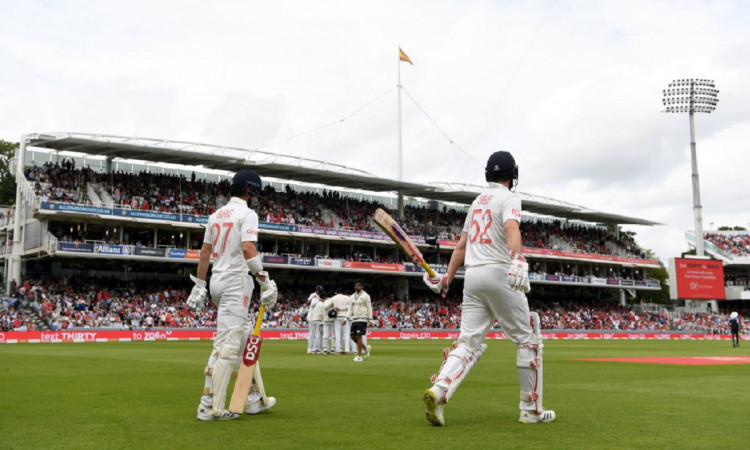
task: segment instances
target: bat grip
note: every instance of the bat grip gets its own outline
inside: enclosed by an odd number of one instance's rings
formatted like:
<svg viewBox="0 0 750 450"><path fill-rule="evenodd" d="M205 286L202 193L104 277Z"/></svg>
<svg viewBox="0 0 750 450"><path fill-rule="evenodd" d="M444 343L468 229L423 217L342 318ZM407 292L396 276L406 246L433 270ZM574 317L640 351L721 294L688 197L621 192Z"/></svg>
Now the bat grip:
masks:
<svg viewBox="0 0 750 450"><path fill-rule="evenodd" d="M255 323L254 329L252 334L255 336L260 336L260 332L263 318L265 311L265 305L261 304L259 310L258 316Z"/></svg>
<svg viewBox="0 0 750 450"><path fill-rule="evenodd" d="M435 278L437 274L436 273L425 261L421 261L420 265L422 266L424 270L428 273L431 278Z"/></svg>

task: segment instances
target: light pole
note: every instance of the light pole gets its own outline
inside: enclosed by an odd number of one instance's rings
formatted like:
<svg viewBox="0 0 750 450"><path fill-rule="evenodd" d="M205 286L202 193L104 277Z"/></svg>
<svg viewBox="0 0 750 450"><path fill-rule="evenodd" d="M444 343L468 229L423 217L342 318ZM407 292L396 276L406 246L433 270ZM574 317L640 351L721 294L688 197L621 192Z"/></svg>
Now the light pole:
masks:
<svg viewBox="0 0 750 450"><path fill-rule="evenodd" d="M719 91L715 89L714 81L706 79L681 79L672 81L664 91L663 103L668 113L689 113L690 131L690 140L692 171L693 205L695 225L694 233L696 248L696 255L700 257L704 256L704 249L702 219L702 208L700 200L700 193L696 154L694 116L695 112L710 113L714 111L718 102L718 95Z"/></svg>

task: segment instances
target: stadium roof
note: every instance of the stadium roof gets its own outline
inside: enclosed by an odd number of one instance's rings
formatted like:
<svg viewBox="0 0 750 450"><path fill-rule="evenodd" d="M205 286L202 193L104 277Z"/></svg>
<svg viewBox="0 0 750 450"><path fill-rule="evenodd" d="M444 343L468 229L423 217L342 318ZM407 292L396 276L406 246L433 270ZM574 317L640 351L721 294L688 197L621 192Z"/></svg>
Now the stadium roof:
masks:
<svg viewBox="0 0 750 450"><path fill-rule="evenodd" d="M407 196L469 204L481 190L481 186L465 184L445 183L420 184L381 178L364 171L341 165L318 160L276 154L264 151L167 140L78 133L54 132L27 135L27 145L57 151L73 152L112 158L187 165L234 172L244 168L253 168L262 175L276 178L377 192L401 192ZM613 224L656 225L660 223L643 219L607 213L545 197L519 192L525 211L532 213L582 221Z"/></svg>

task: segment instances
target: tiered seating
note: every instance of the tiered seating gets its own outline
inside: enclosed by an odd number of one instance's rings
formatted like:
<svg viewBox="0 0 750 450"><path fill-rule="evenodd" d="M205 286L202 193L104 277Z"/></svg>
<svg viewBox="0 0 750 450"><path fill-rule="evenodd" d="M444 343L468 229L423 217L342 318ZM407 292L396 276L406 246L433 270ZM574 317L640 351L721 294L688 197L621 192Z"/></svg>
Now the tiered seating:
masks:
<svg viewBox="0 0 750 450"><path fill-rule="evenodd" d="M77 202L78 192L92 182L100 185L99 195L103 203L125 208L207 216L223 204L228 188L228 181L210 182L171 175L142 172L135 174L120 172L109 174L96 173L89 169L79 170L69 163L46 164L41 167L35 166L26 170L27 177L39 195L51 201ZM377 231L372 222L372 215L375 209L384 206L377 201L358 199L343 195L339 191L299 192L288 185L282 193L267 184L257 212L261 221L348 229L362 231ZM603 227L567 224L560 221L525 221L520 224L525 247L556 249L574 252L624 256L646 257L628 233L618 237ZM408 234L430 236L435 234L435 212L424 207L406 206L402 225ZM438 236L444 239L458 240L465 218L465 211L443 207L438 218ZM747 234L732 241L733 249L747 249ZM121 243L136 245L127 240ZM57 239L64 240L62 235Z"/></svg>
<svg viewBox="0 0 750 450"><path fill-rule="evenodd" d="M743 232L728 232L726 233L705 233L704 237L718 248L731 256L740 257L750 257L750 234Z"/></svg>

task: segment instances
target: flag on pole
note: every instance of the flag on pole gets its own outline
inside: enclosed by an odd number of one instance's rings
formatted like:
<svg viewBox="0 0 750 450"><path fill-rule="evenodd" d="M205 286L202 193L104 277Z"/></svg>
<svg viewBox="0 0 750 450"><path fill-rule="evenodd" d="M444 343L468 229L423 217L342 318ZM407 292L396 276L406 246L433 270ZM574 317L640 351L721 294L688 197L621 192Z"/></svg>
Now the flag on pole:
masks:
<svg viewBox="0 0 750 450"><path fill-rule="evenodd" d="M412 66L413 64L413 63L410 59L403 51L399 46L399 57L400 61L404 61L410 63Z"/></svg>

